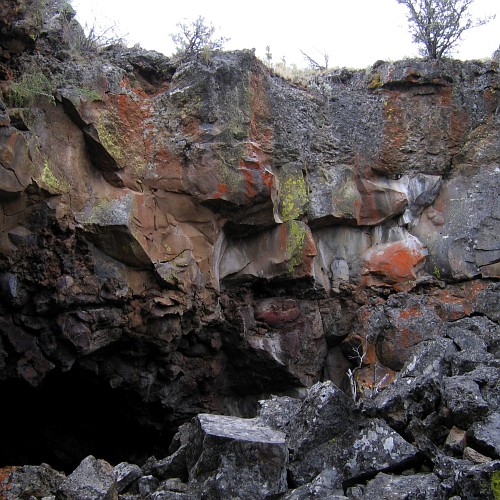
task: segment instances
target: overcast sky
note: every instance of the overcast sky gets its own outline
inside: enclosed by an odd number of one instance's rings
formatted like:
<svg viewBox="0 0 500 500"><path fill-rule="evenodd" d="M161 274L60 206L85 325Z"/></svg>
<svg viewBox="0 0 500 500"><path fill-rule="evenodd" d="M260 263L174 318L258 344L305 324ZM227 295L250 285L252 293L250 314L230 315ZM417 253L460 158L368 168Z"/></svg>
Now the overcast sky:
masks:
<svg viewBox="0 0 500 500"><path fill-rule="evenodd" d="M229 38L225 49L256 49L257 56L263 59L269 45L275 64L285 57L287 64L296 64L300 67L306 66L301 50L321 60L321 53L329 53L329 67L342 66L365 69L379 59L392 60L418 56L418 50L407 31L406 8L393 0L257 0L243 2L219 0L73 0L72 4L82 25L106 27L116 23L121 34L126 34L129 45L140 44L143 48L156 50L170 56L175 50L170 35L177 31L176 23L183 20L192 21L200 15L217 29L216 35ZM453 56L459 59L489 58L500 45L500 0L476 0L469 11L477 18L487 14L496 14L496 19L487 25L467 31L458 50Z"/></svg>

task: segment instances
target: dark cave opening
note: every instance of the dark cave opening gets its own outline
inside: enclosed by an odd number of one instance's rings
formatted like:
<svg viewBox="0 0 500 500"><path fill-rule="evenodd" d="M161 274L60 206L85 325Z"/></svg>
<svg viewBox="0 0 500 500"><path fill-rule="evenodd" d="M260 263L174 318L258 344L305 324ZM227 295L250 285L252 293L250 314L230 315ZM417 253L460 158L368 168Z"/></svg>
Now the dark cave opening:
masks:
<svg viewBox="0 0 500 500"><path fill-rule="evenodd" d="M168 424L169 414L158 404L144 403L136 394L118 389L112 389L109 384L86 372L75 368L65 373L55 371L48 376L40 386L35 388L20 380L1 382L0 387L3 403L0 419L2 434L0 449L0 467L11 465L38 465L44 462L67 473L73 471L85 456L92 455L114 464L124 461L141 465L148 457L155 455L158 459L168 455L168 448L174 431Z"/></svg>

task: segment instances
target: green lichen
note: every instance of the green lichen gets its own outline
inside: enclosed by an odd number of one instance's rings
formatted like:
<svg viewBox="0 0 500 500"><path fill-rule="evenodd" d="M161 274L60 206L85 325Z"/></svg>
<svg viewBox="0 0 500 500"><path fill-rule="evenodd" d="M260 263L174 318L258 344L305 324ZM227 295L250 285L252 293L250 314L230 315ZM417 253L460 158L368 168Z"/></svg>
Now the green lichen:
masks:
<svg viewBox="0 0 500 500"><path fill-rule="evenodd" d="M112 125L112 124L101 122L96 124L96 127L98 134L100 142L107 151L115 160L119 164L123 162L125 156Z"/></svg>
<svg viewBox="0 0 500 500"><path fill-rule="evenodd" d="M90 215L86 217L84 222L87 224L99 224L102 219L102 214L109 212L110 202L105 198L99 200L97 204L92 207Z"/></svg>
<svg viewBox="0 0 500 500"><path fill-rule="evenodd" d="M493 473L492 471L491 484L491 489L493 493L495 500L500 500L500 471L494 471Z"/></svg>
<svg viewBox="0 0 500 500"><path fill-rule="evenodd" d="M291 274L294 271L296 267L302 263L303 259L303 251L306 233L305 235L305 227L299 222L295 220L291 220L287 222L287 227L286 252L288 259L288 269Z"/></svg>
<svg viewBox="0 0 500 500"><path fill-rule="evenodd" d="M134 196L130 193L117 199L109 200L105 198L99 200L91 209L90 214L84 221L87 224L94 224L102 226L128 226L134 209Z"/></svg>
<svg viewBox="0 0 500 500"><path fill-rule="evenodd" d="M53 190L60 192L65 192L69 191L69 187L68 183L63 180L57 178L51 170L49 162L45 159L43 169L41 174L40 179L46 186Z"/></svg>
<svg viewBox="0 0 500 500"><path fill-rule="evenodd" d="M280 210L281 220L286 221L296 219L306 212L305 211L308 201L308 196L306 183L301 171L294 171L286 172L280 181L280 188L279 192L280 200Z"/></svg>
<svg viewBox="0 0 500 500"><path fill-rule="evenodd" d="M377 72L378 73L372 74L370 83L368 86L369 89L373 90L378 88L383 85L382 84L381 74Z"/></svg>
<svg viewBox="0 0 500 500"><path fill-rule="evenodd" d="M81 96L88 100L93 101L102 101L102 96L100 92L94 89L87 87L77 87L77 91L79 92Z"/></svg>
<svg viewBox="0 0 500 500"><path fill-rule="evenodd" d="M433 274L437 279L441 279L441 272L439 268L440 267L434 266Z"/></svg>
<svg viewBox="0 0 500 500"><path fill-rule="evenodd" d="M240 170L233 167L233 165L237 165L237 158L236 154L229 152L224 152L218 151L217 154L219 160L218 165L218 169L220 173L222 182L227 188L228 194L237 193L240 191L243 180Z"/></svg>

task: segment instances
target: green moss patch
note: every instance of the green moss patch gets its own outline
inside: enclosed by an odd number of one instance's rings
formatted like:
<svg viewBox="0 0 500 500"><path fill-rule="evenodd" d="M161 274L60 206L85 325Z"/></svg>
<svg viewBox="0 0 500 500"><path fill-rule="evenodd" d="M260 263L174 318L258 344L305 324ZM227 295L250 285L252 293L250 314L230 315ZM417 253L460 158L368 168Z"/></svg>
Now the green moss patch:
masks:
<svg viewBox="0 0 500 500"><path fill-rule="evenodd" d="M296 219L305 214L309 200L306 183L300 166L295 165L291 165L282 168L280 172L279 196L280 204L280 216L283 222Z"/></svg>

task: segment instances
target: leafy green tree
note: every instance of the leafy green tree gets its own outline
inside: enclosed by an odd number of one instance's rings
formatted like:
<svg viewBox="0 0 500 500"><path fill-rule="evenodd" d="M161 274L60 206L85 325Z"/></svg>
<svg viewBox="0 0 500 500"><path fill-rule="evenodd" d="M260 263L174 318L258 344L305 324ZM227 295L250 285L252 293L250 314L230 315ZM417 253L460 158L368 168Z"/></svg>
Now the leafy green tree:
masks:
<svg viewBox="0 0 500 500"><path fill-rule="evenodd" d="M170 35L176 47L176 55L184 59L188 59L193 57L197 58L202 56L206 59L212 51L222 49L228 39L223 37L215 38L216 29L211 24L207 24L204 17L200 16L192 22L178 22L176 26L180 29L178 32Z"/></svg>
<svg viewBox="0 0 500 500"><path fill-rule="evenodd" d="M492 17L476 19L470 15L469 9L474 0L396 0L401 4L405 5L408 9L409 29L415 43L423 45L422 54L432 59L440 59L451 51L456 46L464 32L470 29L487 23Z"/></svg>

